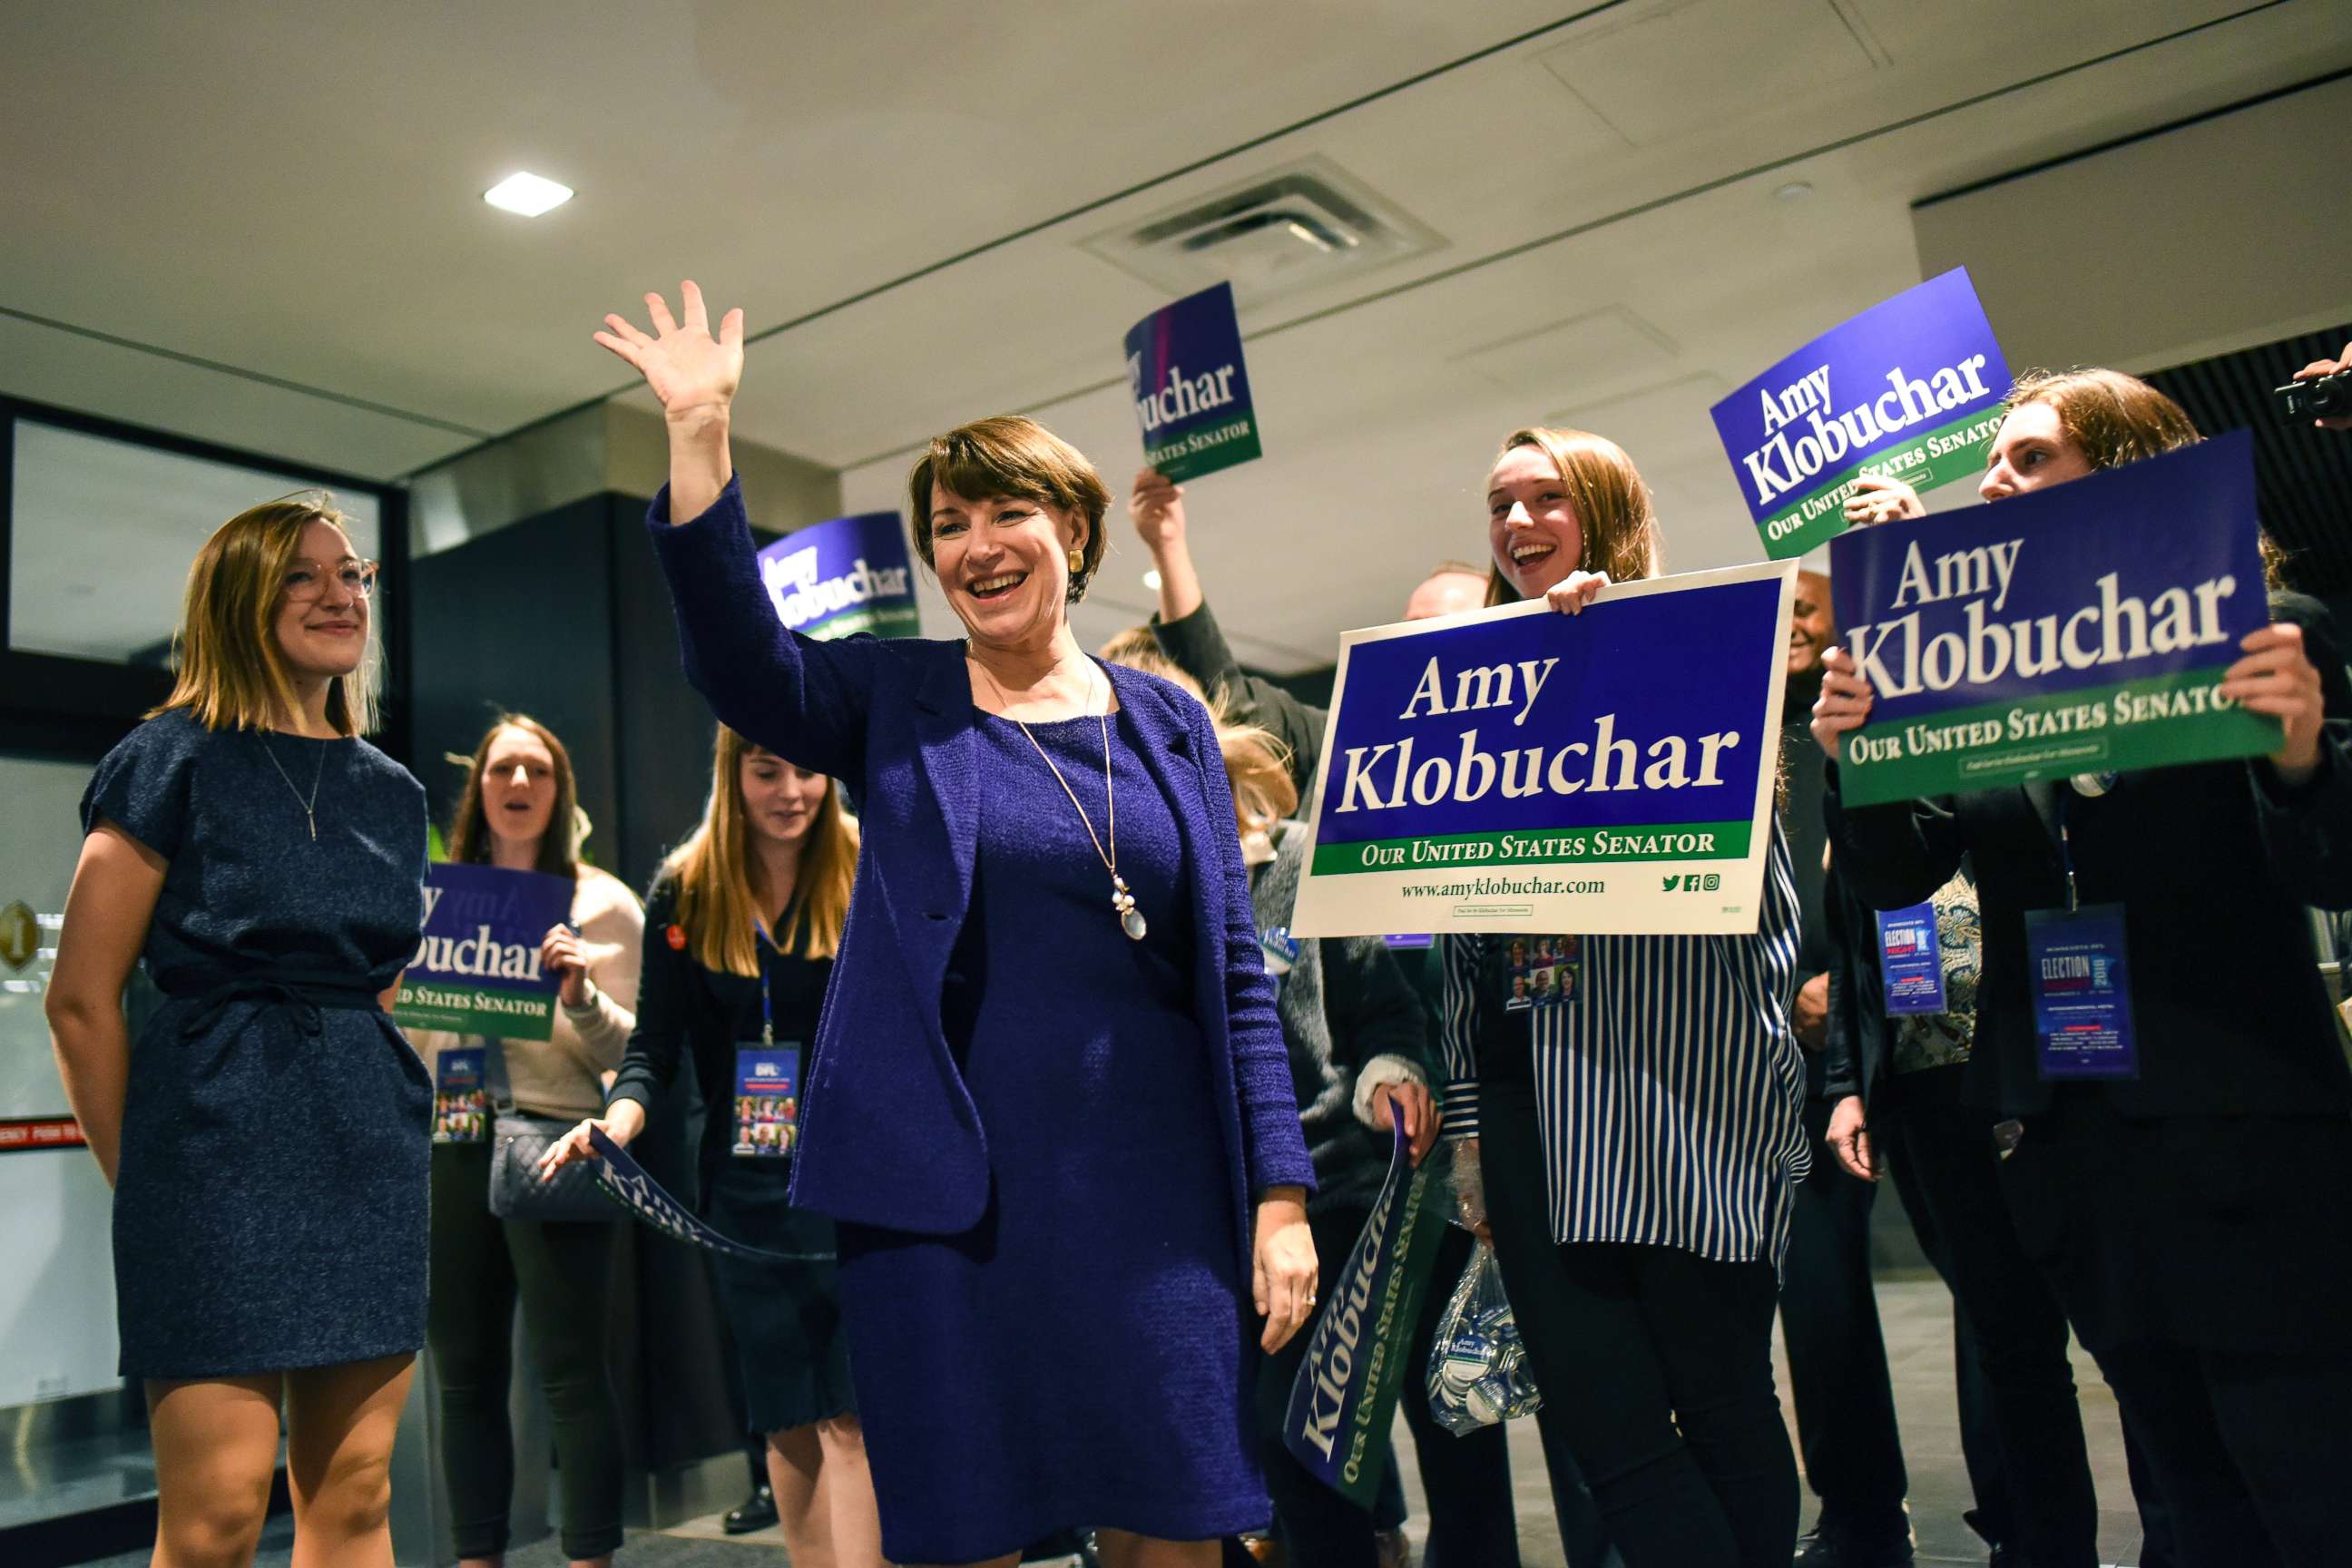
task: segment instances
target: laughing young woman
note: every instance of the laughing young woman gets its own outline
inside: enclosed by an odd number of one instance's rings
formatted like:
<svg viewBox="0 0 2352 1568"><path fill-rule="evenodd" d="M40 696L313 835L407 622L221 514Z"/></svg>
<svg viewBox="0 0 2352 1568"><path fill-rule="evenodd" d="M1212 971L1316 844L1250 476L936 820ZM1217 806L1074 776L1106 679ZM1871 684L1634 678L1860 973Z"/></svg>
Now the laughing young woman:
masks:
<svg viewBox="0 0 2352 1568"><path fill-rule="evenodd" d="M727 437L742 362L740 310L713 337L698 289L686 284L683 326L650 294L651 334L614 315L596 341L641 371L667 415L672 476L649 521L676 604L688 674L726 725L774 752L861 786L866 846L807 1075L793 1198L837 1220L851 1365L889 1559L905 1563L1013 1563L1024 1543L1071 1524L1101 1526L1109 1568L1214 1564L1217 1537L1265 1525L1269 1512L1242 1373L1253 1297L1269 1351L1297 1331L1313 1306L1317 1265L1303 1203L1313 1180L1255 926L1229 787L1206 710L1163 681L1086 658L1066 619L1103 555L1107 489L1082 455L1025 418L982 419L932 440L908 478L916 544L968 635L961 641L812 640L783 630L762 588Z"/></svg>
<svg viewBox="0 0 2352 1568"><path fill-rule="evenodd" d="M1533 1369L1628 1568L1782 1568L1790 1560L1799 1512L1795 1466L1775 1393L1769 1341L1795 1185L1808 1167L1801 1107L1804 1073L1789 1017L1800 923L1789 852L1776 821L1768 858L1761 923L1754 936L1592 936L1558 949L1549 996L1521 995L1509 957L1516 937L1445 936L1445 1135L1477 1139L1487 1224ZM1585 432L1525 428L1508 437L1486 479L1492 605L1543 596L1560 612L1578 615L1605 584L1655 575L1659 536L1648 489L1622 447Z"/></svg>

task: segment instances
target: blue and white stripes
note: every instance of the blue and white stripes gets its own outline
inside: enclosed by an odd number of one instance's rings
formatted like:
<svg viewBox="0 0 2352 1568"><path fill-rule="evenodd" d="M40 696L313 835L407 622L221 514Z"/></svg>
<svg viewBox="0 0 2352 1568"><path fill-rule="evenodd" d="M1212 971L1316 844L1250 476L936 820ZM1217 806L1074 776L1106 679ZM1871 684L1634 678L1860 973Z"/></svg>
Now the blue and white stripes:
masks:
<svg viewBox="0 0 2352 1568"><path fill-rule="evenodd" d="M1500 1016L1501 994L1485 994L1483 943L1503 939L1449 935L1444 942L1445 1135L1472 1136L1478 1131L1478 1047L1490 1027L1528 1028L1552 1231L1559 1240L1673 1246L1717 1261L1780 1260L1787 1239L1793 1188L1811 1165L1802 1117L1805 1069L1788 1017L1801 924L1788 847L1776 819L1767 857L1763 918L1756 936L1605 936L1582 939L1582 979L1569 1003Z"/></svg>

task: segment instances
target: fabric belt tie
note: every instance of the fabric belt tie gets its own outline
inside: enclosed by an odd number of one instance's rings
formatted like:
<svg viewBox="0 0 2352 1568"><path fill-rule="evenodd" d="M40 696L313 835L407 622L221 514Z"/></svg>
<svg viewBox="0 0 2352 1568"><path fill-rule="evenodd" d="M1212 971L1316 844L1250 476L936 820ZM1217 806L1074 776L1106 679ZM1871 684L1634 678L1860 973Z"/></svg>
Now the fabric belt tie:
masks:
<svg viewBox="0 0 2352 1568"><path fill-rule="evenodd" d="M324 1008L380 1011L380 989L344 972L287 969L239 973L208 970L176 970L158 980L169 998L193 1004L179 1031L183 1038L194 1038L210 1030L232 1007L246 1002L286 1010L305 1037L315 1039L322 1036Z"/></svg>

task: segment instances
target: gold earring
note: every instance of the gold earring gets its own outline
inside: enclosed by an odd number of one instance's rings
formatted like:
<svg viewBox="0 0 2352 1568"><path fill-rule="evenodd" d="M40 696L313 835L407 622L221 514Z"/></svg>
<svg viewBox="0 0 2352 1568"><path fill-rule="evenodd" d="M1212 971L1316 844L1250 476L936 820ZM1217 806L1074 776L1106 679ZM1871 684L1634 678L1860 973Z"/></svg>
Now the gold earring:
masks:
<svg viewBox="0 0 2352 1568"><path fill-rule="evenodd" d="M1073 547L1068 553L1068 565L1071 574L1076 575L1084 570L1084 560L1082 552Z"/></svg>

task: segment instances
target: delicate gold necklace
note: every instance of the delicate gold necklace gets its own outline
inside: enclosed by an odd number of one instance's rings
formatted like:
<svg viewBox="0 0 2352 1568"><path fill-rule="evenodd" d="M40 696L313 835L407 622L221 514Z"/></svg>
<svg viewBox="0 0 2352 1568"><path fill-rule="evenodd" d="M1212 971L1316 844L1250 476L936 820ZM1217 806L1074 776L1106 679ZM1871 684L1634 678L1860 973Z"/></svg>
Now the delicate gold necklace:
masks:
<svg viewBox="0 0 2352 1568"><path fill-rule="evenodd" d="M1149 927L1117 868L1115 794L1106 714L1097 716L1103 742L1106 782L1108 849L1103 836L1097 836L1082 805L1049 754L1022 719L1003 713L1020 727L1069 798L1111 879L1114 889L1111 902L1125 934L1132 941L1142 941ZM1005 706L1010 707L1009 698L987 668L976 658L971 660Z"/></svg>

